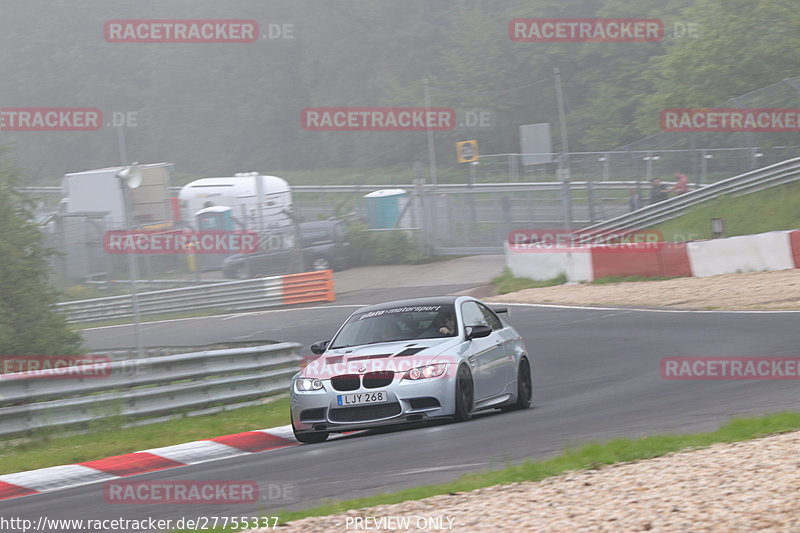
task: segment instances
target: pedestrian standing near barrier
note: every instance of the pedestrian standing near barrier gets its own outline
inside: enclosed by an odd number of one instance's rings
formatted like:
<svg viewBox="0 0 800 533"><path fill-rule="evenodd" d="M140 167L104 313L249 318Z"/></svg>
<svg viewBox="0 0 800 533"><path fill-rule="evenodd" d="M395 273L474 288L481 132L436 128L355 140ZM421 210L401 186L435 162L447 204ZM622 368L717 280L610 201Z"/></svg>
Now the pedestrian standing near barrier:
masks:
<svg viewBox="0 0 800 533"><path fill-rule="evenodd" d="M676 196L683 194L689 191L689 180L688 176L684 174L679 172L675 172L674 175L677 179L676 184L670 190L670 192L674 192Z"/></svg>
<svg viewBox="0 0 800 533"><path fill-rule="evenodd" d="M650 205L666 200L668 197L667 189L666 185L661 182L660 178L651 178L651 188L649 202Z"/></svg>
<svg viewBox="0 0 800 533"><path fill-rule="evenodd" d="M643 203L641 194L639 193L638 189L634 188L630 188L628 200L629 208L631 212L635 211L643 207Z"/></svg>

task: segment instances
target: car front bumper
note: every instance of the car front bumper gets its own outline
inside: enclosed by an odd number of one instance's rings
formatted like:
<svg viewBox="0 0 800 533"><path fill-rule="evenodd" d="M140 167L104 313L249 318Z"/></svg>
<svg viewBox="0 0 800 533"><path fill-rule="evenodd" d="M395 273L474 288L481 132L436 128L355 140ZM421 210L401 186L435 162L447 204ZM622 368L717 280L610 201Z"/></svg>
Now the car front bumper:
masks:
<svg viewBox="0 0 800 533"><path fill-rule="evenodd" d="M455 413L455 379L445 376L443 377L417 380L395 380L389 386L380 388L360 388L350 391L337 391L333 389L330 380L322 380L324 388L318 391L296 391L293 380L290 398L292 422L295 431L300 432L322 431L331 432L342 432L451 416ZM338 404L338 395L379 392L386 391L388 402L345 407Z"/></svg>

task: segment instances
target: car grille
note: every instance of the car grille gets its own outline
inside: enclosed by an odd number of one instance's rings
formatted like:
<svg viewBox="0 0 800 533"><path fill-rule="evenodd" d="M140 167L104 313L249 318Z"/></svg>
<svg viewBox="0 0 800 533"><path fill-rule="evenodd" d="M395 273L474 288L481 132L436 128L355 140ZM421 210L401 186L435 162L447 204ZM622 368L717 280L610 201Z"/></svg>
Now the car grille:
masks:
<svg viewBox="0 0 800 533"><path fill-rule="evenodd" d="M385 387L391 384L394 378L394 371L376 371L367 373L363 377L363 387L370 389ZM362 384L362 376L354 374L349 374L331 377L331 386L337 391L350 391L357 390Z"/></svg>
<svg viewBox="0 0 800 533"><path fill-rule="evenodd" d="M347 375L342 375L331 377L331 384L334 389L338 391L350 391L357 390L360 386L360 376L355 374L351 374Z"/></svg>
<svg viewBox="0 0 800 533"><path fill-rule="evenodd" d="M368 405L342 408L334 408L329 410L329 419L333 422L361 422L386 418L400 414L402 409L399 403L391 403L387 404Z"/></svg>
<svg viewBox="0 0 800 533"><path fill-rule="evenodd" d="M371 389L388 386L394 378L394 371L376 371L367 373L363 377L363 387Z"/></svg>

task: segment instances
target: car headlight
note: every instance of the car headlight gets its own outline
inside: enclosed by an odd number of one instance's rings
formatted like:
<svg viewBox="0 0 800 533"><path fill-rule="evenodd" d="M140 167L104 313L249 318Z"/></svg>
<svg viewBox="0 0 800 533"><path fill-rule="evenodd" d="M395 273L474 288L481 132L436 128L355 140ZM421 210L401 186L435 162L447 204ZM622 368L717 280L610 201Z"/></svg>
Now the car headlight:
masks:
<svg viewBox="0 0 800 533"><path fill-rule="evenodd" d="M297 390L302 392L319 390L323 388L323 384L321 380L316 378L298 378L295 382L295 386Z"/></svg>
<svg viewBox="0 0 800 533"><path fill-rule="evenodd" d="M446 369L446 365L439 363L440 364L435 364L414 368L406 372L404 379L414 380L434 378L443 375Z"/></svg>

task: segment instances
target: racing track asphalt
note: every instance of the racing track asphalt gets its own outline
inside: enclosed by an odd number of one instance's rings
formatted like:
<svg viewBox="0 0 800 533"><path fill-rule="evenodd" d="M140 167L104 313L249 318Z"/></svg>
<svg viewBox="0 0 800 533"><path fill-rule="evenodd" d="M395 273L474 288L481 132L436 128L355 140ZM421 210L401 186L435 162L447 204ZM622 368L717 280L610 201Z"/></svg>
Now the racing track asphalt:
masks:
<svg viewBox="0 0 800 533"><path fill-rule="evenodd" d="M524 412L484 414L464 424L443 423L410 429L355 435L317 445L302 445L136 476L131 480L256 480L267 497L257 505L110 505L103 500L103 484L95 484L0 502L0 516L66 518L176 518L184 516L247 516L284 508L305 508L329 499L346 499L450 480L464 473L496 468L528 458L547 458L567 446L616 437L633 437L656 433L711 430L735 415L797 410L800 391L797 381L666 381L659 376L659 359L670 356L797 356L797 313L663 312L512 306L509 321L523 334L534 362L534 408ZM416 291L404 289L401 294L377 293L361 296L361 301L323 307L175 321L146 325L144 331L148 344L188 344L187 339L196 339L198 343L271 338L308 344L329 335L354 308L348 305L416 295ZM84 336L93 348L104 349L130 337L129 326L87 330ZM267 485L288 487L290 498L269 499ZM427 287L421 296L435 292Z"/></svg>

